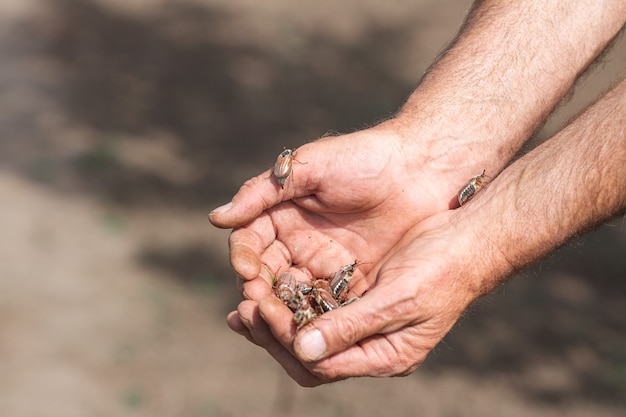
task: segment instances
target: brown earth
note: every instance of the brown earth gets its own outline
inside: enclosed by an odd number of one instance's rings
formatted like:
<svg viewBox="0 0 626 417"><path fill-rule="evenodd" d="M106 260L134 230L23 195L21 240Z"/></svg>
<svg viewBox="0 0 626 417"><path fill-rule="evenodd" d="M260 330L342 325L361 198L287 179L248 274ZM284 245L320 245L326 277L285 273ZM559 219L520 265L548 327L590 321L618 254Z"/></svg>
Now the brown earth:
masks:
<svg viewBox="0 0 626 417"><path fill-rule="evenodd" d="M358 379L309 390L295 386L265 352L229 331L223 318L237 303L234 279L227 262L227 231L215 230L205 219L209 210L227 201L245 179L267 168L284 145L296 146L329 130L351 131L393 113L415 85L422 73L454 34L471 2L450 0L313 2L230 0L7 0L0 4L0 328L0 416L30 417L129 416L508 416L625 416L626 412L626 232L623 218L565 247L475 305L416 373L402 379ZM626 67L626 47L623 36L537 136L543 139L620 76Z"/></svg>

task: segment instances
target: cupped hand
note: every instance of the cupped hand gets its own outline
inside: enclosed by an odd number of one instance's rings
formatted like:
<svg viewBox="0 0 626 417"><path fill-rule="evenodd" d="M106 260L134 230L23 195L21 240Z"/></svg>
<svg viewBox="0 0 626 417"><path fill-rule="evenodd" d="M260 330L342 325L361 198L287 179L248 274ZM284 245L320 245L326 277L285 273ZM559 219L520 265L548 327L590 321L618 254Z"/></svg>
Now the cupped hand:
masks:
<svg viewBox="0 0 626 417"><path fill-rule="evenodd" d="M432 139L406 138L393 123L385 123L370 129L347 135L321 139L297 148L292 174L282 189L269 170L246 182L228 205L214 211L209 216L212 223L219 227L235 227L229 240L231 264L239 277L244 300L228 318L230 327L264 348L285 367L292 377L304 385L315 385L321 382L297 357L293 348L283 342L295 333L290 311L270 295L273 277L288 270L301 279L329 277L340 267L357 259L362 263L355 275L354 292L363 292L370 285L364 280L358 281L376 266L389 250L401 240L414 225L436 213L445 212L456 205L456 193L465 180L479 170L474 166L466 166L448 154L442 154L431 147ZM280 313L285 321L273 320L275 312Z"/></svg>
<svg viewBox="0 0 626 417"><path fill-rule="evenodd" d="M295 381L304 386L314 386L351 377L383 377L408 375L418 367L434 347L448 332L468 305L499 283L498 278L510 272L506 261L486 254L487 250L474 242L481 241L480 228L465 227L475 214L464 210L438 213L409 230L404 236L369 273L354 286L355 292L366 292L360 299L346 306L326 313L300 330L296 330L290 311L274 296L266 296L257 303L249 300L241 303L237 312L228 317L229 326L253 342L263 347L278 361Z"/></svg>

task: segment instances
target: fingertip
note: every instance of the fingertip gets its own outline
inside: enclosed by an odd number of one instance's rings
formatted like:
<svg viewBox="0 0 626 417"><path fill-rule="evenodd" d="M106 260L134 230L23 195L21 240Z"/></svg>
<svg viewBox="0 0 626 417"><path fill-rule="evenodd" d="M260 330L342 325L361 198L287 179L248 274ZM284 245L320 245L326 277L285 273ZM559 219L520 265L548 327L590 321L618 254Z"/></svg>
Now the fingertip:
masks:
<svg viewBox="0 0 626 417"><path fill-rule="evenodd" d="M267 171L253 178L251 178L244 182L237 192L233 197L231 202L212 211L209 216L210 220L219 227L226 227L231 228L243 226L256 218L264 211L283 201L283 191L273 179L272 171Z"/></svg>
<svg viewBox="0 0 626 417"><path fill-rule="evenodd" d="M239 243L233 243L231 238L230 251L230 263L235 272L241 277L246 280L251 280L259 276L261 269L261 262L258 254L247 245Z"/></svg>
<svg viewBox="0 0 626 417"><path fill-rule="evenodd" d="M259 322L260 317L258 311L258 305L255 301L247 300L243 300L238 306L236 311L239 319L248 330L252 331L255 324Z"/></svg>
<svg viewBox="0 0 626 417"><path fill-rule="evenodd" d="M250 300L259 300L265 297L271 293L271 288L269 284L263 279L255 279L243 282L242 287L242 293L244 298Z"/></svg>
<svg viewBox="0 0 626 417"><path fill-rule="evenodd" d="M233 206L233 202L232 201L223 205L212 210L208 215L208 219L210 223L217 227L222 228L230 228L232 227L228 221L228 217L227 213L230 211Z"/></svg>
<svg viewBox="0 0 626 417"><path fill-rule="evenodd" d="M227 316L226 320L229 328L239 334L244 335L248 330L247 328L241 319L237 310L230 312Z"/></svg>

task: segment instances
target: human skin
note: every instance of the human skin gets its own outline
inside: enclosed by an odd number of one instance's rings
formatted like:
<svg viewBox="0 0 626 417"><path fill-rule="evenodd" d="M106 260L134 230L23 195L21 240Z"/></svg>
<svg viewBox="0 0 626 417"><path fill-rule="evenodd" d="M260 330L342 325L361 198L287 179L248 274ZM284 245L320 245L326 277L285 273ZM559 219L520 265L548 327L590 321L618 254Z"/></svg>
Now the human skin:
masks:
<svg viewBox="0 0 626 417"><path fill-rule="evenodd" d="M618 31L626 14L624 1L608 1L600 8L597 2L530 1L526 2L483 2L476 5L456 42L436 64L396 117L367 131L312 142L298 149L292 177L282 190L267 172L246 182L228 206L212 212L209 219L218 227L236 227L230 238L232 266L241 278L245 301L227 318L232 329L268 350L298 383L312 385L350 376L403 374L411 371L446 332L467 305L512 270L513 261L502 263L499 258L516 259L515 251L484 251L475 259L460 251L463 263L456 266L449 252L463 242L482 248L493 248L491 234L472 241L470 230L442 228L442 224L462 224L452 220L480 205L477 200L453 212L455 192L470 177L485 170L494 177L540 124L578 76ZM307 327L297 337L288 310L271 297L269 272L291 270L303 277L326 276L355 258L369 262L359 267L359 276L368 275L354 286L357 292L374 285L363 299L309 325L321 329L343 323L347 328L323 331L324 357L338 351L327 359L312 362L303 350L307 340ZM357 313L368 312L367 317L386 317L392 322L398 319L402 306L415 306L416 295L407 283L419 283L419 292L438 302L416 310L417 322L376 327ZM461 286L445 266L469 276L478 276ZM355 353L358 345L377 357L377 364ZM450 262L443 265L423 264L425 254ZM507 169L483 194L493 194ZM412 355L389 354L402 347L411 347ZM413 295L399 304L394 294ZM340 367L340 359L349 359L352 368ZM429 278L416 280L414 276L423 274ZM490 217L489 212L474 215Z"/></svg>
<svg viewBox="0 0 626 417"><path fill-rule="evenodd" d="M329 312L301 331L296 332L284 305L274 297L263 298L259 305L260 314L282 345L300 359L311 376L298 373L302 385L314 385L354 376L397 376L412 373L428 353L445 335L469 304L494 288L516 270L540 258L569 239L625 211L626 207L626 79L601 100L554 137L513 163L469 203L461 208L436 214L412 228L365 278L369 290L362 299L340 309ZM306 343L320 344L314 338L323 337L324 347L312 355L306 351Z"/></svg>

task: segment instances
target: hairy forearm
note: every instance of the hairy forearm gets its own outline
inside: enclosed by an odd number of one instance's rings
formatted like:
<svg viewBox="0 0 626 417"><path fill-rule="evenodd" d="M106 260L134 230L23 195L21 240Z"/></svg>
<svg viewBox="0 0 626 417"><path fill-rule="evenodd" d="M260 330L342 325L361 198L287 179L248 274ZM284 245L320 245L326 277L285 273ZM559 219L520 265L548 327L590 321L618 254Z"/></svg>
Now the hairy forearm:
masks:
<svg viewBox="0 0 626 417"><path fill-rule="evenodd" d="M619 31L626 19L626 0L533 0L519 1L485 0L475 4L457 38L424 77L421 84L409 99L398 115L397 122L402 123L408 132L429 126L432 130L433 140L440 143L441 149L431 148L435 159L440 153L455 166L462 160L473 175L485 169L493 173L502 168L541 124L581 74Z"/></svg>
<svg viewBox="0 0 626 417"><path fill-rule="evenodd" d="M497 282L515 270L535 261L573 237L625 211L626 207L626 78L565 128L552 138L515 162L487 187L484 193L458 211L457 221L468 225L481 244L485 262L497 265L490 279L482 283L486 291L490 290Z"/></svg>

